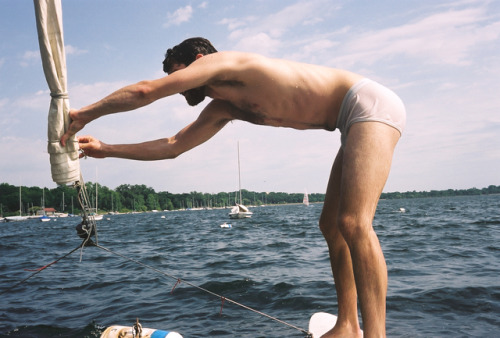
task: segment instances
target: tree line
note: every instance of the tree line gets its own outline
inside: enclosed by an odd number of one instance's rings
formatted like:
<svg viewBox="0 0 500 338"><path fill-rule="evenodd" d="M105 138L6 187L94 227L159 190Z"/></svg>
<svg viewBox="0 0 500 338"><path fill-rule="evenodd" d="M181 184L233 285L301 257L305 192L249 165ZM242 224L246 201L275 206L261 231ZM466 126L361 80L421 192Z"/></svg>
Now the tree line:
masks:
<svg viewBox="0 0 500 338"><path fill-rule="evenodd" d="M240 200L238 191L226 192L220 192L215 194L196 192L177 194L166 192L156 192L153 188L142 185L134 185L122 184L114 190L96 183L88 182L86 187L92 207L96 205L96 191L99 212L142 212L154 210L172 210L198 208L218 208L231 206ZM81 210L78 201L77 190L70 186L59 186L52 189L36 187L21 187L1 182L0 187L0 216L20 215L35 214L44 207L56 209L57 212L79 214ZM455 190L451 189L438 191L434 190L417 192L398 192L382 193L381 199L401 199L406 198L429 197L461 196L472 195L500 194L500 186L491 185L486 188L480 189L474 188L462 190ZM242 189L242 202L246 205L255 205L301 203L303 199L303 193L265 192L255 192ZM324 202L325 194L314 193L309 195L309 202Z"/></svg>
<svg viewBox="0 0 500 338"><path fill-rule="evenodd" d="M398 192L382 193L381 198L384 199L399 199L416 198L437 197L460 196L488 195L493 194L500 194L500 186L491 185L483 189L474 188L453 190L455 189L439 190L424 191L416 192L418 191L404 192Z"/></svg>
<svg viewBox="0 0 500 338"><path fill-rule="evenodd" d="M171 210L201 208L220 208L232 206L239 201L239 192L235 191L212 194L193 191L189 193L176 194L168 192L156 192L153 188L142 185L134 185L122 184L114 190L96 183L86 182L86 188L91 206L97 205L99 212L142 212L154 210ZM0 183L0 215L7 216L16 215L22 214L35 214L43 208L54 208L57 212L78 214L81 212L76 189L70 186L59 186L52 189L36 187L21 187ZM303 199L303 193L265 192L255 192L242 189L242 203L246 205L255 205L301 203ZM310 203L324 201L324 194L309 194Z"/></svg>

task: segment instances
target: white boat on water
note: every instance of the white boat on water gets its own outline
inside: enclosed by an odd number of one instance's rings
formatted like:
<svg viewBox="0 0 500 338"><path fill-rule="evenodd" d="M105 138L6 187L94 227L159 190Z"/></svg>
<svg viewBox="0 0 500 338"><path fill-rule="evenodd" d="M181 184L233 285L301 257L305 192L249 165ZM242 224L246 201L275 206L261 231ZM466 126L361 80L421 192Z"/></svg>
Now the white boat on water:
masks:
<svg viewBox="0 0 500 338"><path fill-rule="evenodd" d="M253 213L245 206L241 204L235 204L237 205L233 206L229 214L229 217L233 219L238 219L249 218L251 217Z"/></svg>
<svg viewBox="0 0 500 338"><path fill-rule="evenodd" d="M90 217L93 217L95 221L97 221L102 220L104 215L100 214L91 214Z"/></svg>
<svg viewBox="0 0 500 338"><path fill-rule="evenodd" d="M9 216L4 218L6 219L5 220L9 222L18 221L23 221L28 219L28 217L26 216Z"/></svg>
<svg viewBox="0 0 500 338"><path fill-rule="evenodd" d="M219 226L222 228L231 228L232 226L232 225L225 222Z"/></svg>
<svg viewBox="0 0 500 338"><path fill-rule="evenodd" d="M238 164L239 186L239 203L236 203L236 205L232 207L231 212L230 210L229 217L232 219L237 219L250 218L253 214L247 207L243 205L242 201L241 184L240 164L239 147L239 141L238 144Z"/></svg>
<svg viewBox="0 0 500 338"><path fill-rule="evenodd" d="M306 191L303 198L303 203L305 206L309 206L309 200L307 191Z"/></svg>
<svg viewBox="0 0 500 338"><path fill-rule="evenodd" d="M43 215L38 219L42 222L46 222L50 221L50 218L46 215L45 206L45 195L44 191L45 189L43 187L42 203L42 207Z"/></svg>
<svg viewBox="0 0 500 338"><path fill-rule="evenodd" d="M19 186L19 216L11 216L5 217L5 220L8 222L19 221L23 221L28 219L30 217L26 216L22 216L22 199L21 195L22 193L21 186Z"/></svg>
<svg viewBox="0 0 500 338"><path fill-rule="evenodd" d="M42 222L47 222L51 220L51 218L46 215L41 215L43 216L39 217L39 220Z"/></svg>

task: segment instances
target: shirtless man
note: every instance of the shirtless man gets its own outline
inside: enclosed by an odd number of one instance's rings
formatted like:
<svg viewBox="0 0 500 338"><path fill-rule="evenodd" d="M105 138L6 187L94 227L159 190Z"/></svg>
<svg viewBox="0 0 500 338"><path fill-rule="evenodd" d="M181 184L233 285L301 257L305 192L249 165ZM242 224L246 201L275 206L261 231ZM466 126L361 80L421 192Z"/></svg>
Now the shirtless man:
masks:
<svg viewBox="0 0 500 338"><path fill-rule="evenodd" d="M114 157L138 160L158 160L174 158L208 140L230 121L236 119L243 120L256 124L299 129L340 130L342 143L333 165L320 220L320 228L327 242L338 299L338 320L334 328L323 337L361 336L357 307L357 297L359 297L365 337L385 337L387 270L384 257L372 224L378 200L389 174L394 148L400 137L405 124L405 109L398 97L385 87L348 71L269 58L253 54L236 52L217 52L207 39L192 38L167 51L163 70L170 75L160 79L142 82L122 88L94 104L69 112L72 121L66 133L60 140L63 145L89 122L104 115L136 109L168 96L179 93L184 96L190 105L196 105L206 97L213 98L196 120L171 137L135 144L109 145L91 136L78 136L79 145L84 155L97 158Z"/></svg>

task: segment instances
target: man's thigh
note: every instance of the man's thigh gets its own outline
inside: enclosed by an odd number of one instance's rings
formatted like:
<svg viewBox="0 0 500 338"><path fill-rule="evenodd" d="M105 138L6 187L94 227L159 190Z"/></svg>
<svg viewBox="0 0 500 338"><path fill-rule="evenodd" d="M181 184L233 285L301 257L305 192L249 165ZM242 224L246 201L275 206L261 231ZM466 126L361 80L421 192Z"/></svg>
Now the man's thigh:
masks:
<svg viewBox="0 0 500 338"><path fill-rule="evenodd" d="M342 147L340 148L333 164L330 175L326 192L323 209L320 220L320 225L324 234L329 236L334 235L334 231L336 230L336 226L340 199L340 186L342 173L343 153Z"/></svg>
<svg viewBox="0 0 500 338"><path fill-rule="evenodd" d="M379 122L362 122L353 124L350 129L344 149L340 193L340 210L344 215L359 217L370 223L374 216L379 197L385 184L390 171L394 149L400 137L400 133L395 128Z"/></svg>

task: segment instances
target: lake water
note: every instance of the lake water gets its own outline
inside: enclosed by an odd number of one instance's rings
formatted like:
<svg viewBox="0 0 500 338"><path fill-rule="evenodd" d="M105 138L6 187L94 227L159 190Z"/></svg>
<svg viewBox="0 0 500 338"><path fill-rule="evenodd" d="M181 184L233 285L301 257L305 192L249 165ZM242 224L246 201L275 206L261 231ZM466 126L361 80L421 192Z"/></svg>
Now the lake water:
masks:
<svg viewBox="0 0 500 338"><path fill-rule="evenodd" d="M317 226L322 204L307 207L300 205L272 206L253 208L253 218L243 220L228 220L228 210L207 210L106 216L98 225L99 244L115 252L140 261L173 277L169 277L96 247L84 248L81 263L79 250L0 297L0 337L98 337L105 327L116 324L131 326L138 317L144 327L177 331L185 337L304 337L302 332L225 301L221 312L221 299L183 283L175 286L177 277L306 330L310 316L319 310L336 314L336 299L326 245ZM500 335L500 195L485 196L391 200L380 201L374 223L388 264L389 282L387 304L387 335L395 337L491 337ZM36 220L0 224L0 293L32 274L23 269L42 267L76 248L80 242L74 229L80 218L61 218L44 224ZM223 222L231 223L233 228L220 228Z"/></svg>

